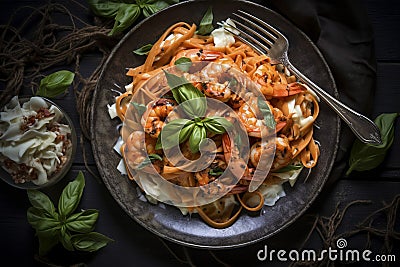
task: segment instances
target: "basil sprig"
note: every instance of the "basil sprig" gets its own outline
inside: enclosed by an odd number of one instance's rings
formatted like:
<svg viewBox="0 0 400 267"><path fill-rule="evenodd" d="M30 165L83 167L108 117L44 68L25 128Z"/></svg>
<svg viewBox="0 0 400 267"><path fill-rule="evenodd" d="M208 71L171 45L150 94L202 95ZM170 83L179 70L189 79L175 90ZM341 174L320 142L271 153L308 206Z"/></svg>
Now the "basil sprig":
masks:
<svg viewBox="0 0 400 267"><path fill-rule="evenodd" d="M120 33L132 25L140 16L142 14L147 17L167 7L172 4L178 3L180 0L166 0L162 1L152 0L136 0L135 3L131 3L118 0L87 0L90 7L94 14L101 17L114 19L115 21L113 28L109 34L112 35Z"/></svg>
<svg viewBox="0 0 400 267"><path fill-rule="evenodd" d="M40 82L39 89L37 90L36 95L49 98L52 98L62 94L65 93L68 88L72 83L74 79L75 74L72 72L65 70L61 70L48 75L48 76L44 77Z"/></svg>
<svg viewBox="0 0 400 267"><path fill-rule="evenodd" d="M174 98L180 105L185 114L189 116L190 119L183 118L181 119L176 119L167 123L163 128L157 140L156 149L170 149L188 140L189 142L189 147L192 153L198 153L203 140L207 139L207 132L218 134L223 134L234 125L223 117L216 116L204 118L207 108L207 101L203 93L198 90L194 85L184 78L164 71L167 79L167 82L171 89Z"/></svg>
<svg viewBox="0 0 400 267"><path fill-rule="evenodd" d="M214 29L213 24L213 18L212 7L210 6L204 15L201 21L198 29L196 32L196 34L201 35L209 35L213 30Z"/></svg>
<svg viewBox="0 0 400 267"><path fill-rule="evenodd" d="M357 139L354 143L351 150L349 161L349 168L346 173L347 176L353 171L365 171L370 170L375 168L382 163L386 155L394 140L394 124L396 119L399 115L399 113L383 113L378 116L375 120L375 122L379 129L380 129L382 142L380 145L375 145L367 144L363 143Z"/></svg>
<svg viewBox="0 0 400 267"><path fill-rule="evenodd" d="M190 58L185 57L181 57L174 62L174 63L177 67L178 68L184 72L188 72L191 66L192 66L192 62Z"/></svg>
<svg viewBox="0 0 400 267"><path fill-rule="evenodd" d="M84 210L80 212L74 213L80 201L85 184L83 173L79 172L78 176L64 188L58 202L58 211L56 211L55 206L47 195L37 190L27 190L29 200L32 205L27 211L27 220L35 230L39 240L39 255L46 255L56 244L61 243L67 250L72 251L76 250L92 252L97 250L105 246L113 240L106 236L93 231L99 214L98 210L92 209Z"/></svg>
<svg viewBox="0 0 400 267"><path fill-rule="evenodd" d="M194 120L182 119L176 119L172 121L167 123L163 128L160 134L155 149L170 149L177 146L182 143L188 140L189 142L189 147L192 153L198 153L201 143L207 136L207 131L216 134L220 134L224 133L232 127L233 127L232 123L226 119L222 117L214 116L216 117L204 118L205 119L195 118ZM163 140L161 143L161 139Z"/></svg>

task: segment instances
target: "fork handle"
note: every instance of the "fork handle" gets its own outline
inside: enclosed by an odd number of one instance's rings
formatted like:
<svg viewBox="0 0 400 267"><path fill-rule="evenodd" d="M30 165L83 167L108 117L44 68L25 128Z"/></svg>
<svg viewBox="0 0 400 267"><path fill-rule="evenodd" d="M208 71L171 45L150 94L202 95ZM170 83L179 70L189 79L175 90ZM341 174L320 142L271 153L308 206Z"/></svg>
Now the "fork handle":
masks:
<svg viewBox="0 0 400 267"><path fill-rule="evenodd" d="M288 64L285 64L290 71L303 82L307 85L323 100L329 105L350 128L353 132L362 142L370 144L377 145L382 143L380 131L374 122L365 116L355 111L333 97L300 72L298 69L289 62L285 62Z"/></svg>

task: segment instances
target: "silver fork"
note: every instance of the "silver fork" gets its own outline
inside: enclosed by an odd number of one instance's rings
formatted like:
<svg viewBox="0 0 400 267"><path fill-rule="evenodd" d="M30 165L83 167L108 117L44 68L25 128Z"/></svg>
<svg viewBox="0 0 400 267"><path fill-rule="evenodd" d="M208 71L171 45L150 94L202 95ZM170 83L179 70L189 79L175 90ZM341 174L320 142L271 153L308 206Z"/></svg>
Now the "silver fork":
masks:
<svg viewBox="0 0 400 267"><path fill-rule="evenodd" d="M294 66L289 62L288 53L289 43L286 37L273 27L267 23L256 17L241 10L233 14L232 22L237 26L226 23L217 23L227 31L235 35L238 39L247 44L261 54L267 54L273 60L282 64L299 79L306 84L343 119L353 132L362 142L372 144L378 144L382 143L379 129L374 122L363 115L350 108L326 92L303 74Z"/></svg>

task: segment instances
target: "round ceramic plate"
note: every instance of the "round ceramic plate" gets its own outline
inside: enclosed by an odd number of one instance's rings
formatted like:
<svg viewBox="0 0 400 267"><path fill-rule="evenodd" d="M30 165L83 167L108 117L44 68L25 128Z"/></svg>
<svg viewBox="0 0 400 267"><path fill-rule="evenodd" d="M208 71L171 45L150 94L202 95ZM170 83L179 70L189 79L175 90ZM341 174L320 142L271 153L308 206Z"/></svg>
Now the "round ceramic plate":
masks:
<svg viewBox="0 0 400 267"><path fill-rule="evenodd" d="M147 229L159 236L178 243L195 247L210 248L230 248L242 246L270 237L289 225L305 212L322 189L330 173L337 149L340 123L338 117L324 103L320 103L320 113L316 123L319 127L315 131L314 136L319 142L321 155L317 165L306 180L307 173L303 173L293 188L285 182L286 197L281 198L273 207L264 207L263 213L258 216L242 213L237 221L230 227L223 229L214 229L208 225L195 214L191 216L183 216L176 207L165 205L153 205L139 199L135 183L120 174L117 168L120 156L112 150L118 136L117 126L121 123L118 119L110 120L107 109L107 104L112 104L115 94L116 85L122 87L131 82L131 78L125 76L126 68L138 66L144 62L144 56L133 55L132 51L146 44L155 42L168 26L180 21L198 24L209 6L213 7L214 23L228 18L232 12L240 9L263 19L286 35L290 43L289 56L293 64L311 79L333 95L337 95L334 81L327 65L320 53L307 36L278 14L262 6L250 2L238 1L188 1L168 8L145 20L130 31L115 48L106 63L101 75L94 94L92 113L92 146L99 171L106 186L120 206L136 221Z"/></svg>

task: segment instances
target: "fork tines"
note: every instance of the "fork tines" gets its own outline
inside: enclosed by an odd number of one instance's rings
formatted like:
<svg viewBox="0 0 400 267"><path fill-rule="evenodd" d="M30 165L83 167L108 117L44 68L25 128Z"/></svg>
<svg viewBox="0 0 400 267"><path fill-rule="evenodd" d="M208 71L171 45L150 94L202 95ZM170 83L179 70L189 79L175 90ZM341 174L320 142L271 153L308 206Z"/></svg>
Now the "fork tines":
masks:
<svg viewBox="0 0 400 267"><path fill-rule="evenodd" d="M238 10L237 13L233 13L231 20L235 25L226 22L222 23L218 23L218 25L223 26L225 30L236 36L238 39L247 44L261 54L268 54L268 52L272 47L280 36L279 32L269 24L254 16L242 10Z"/></svg>

